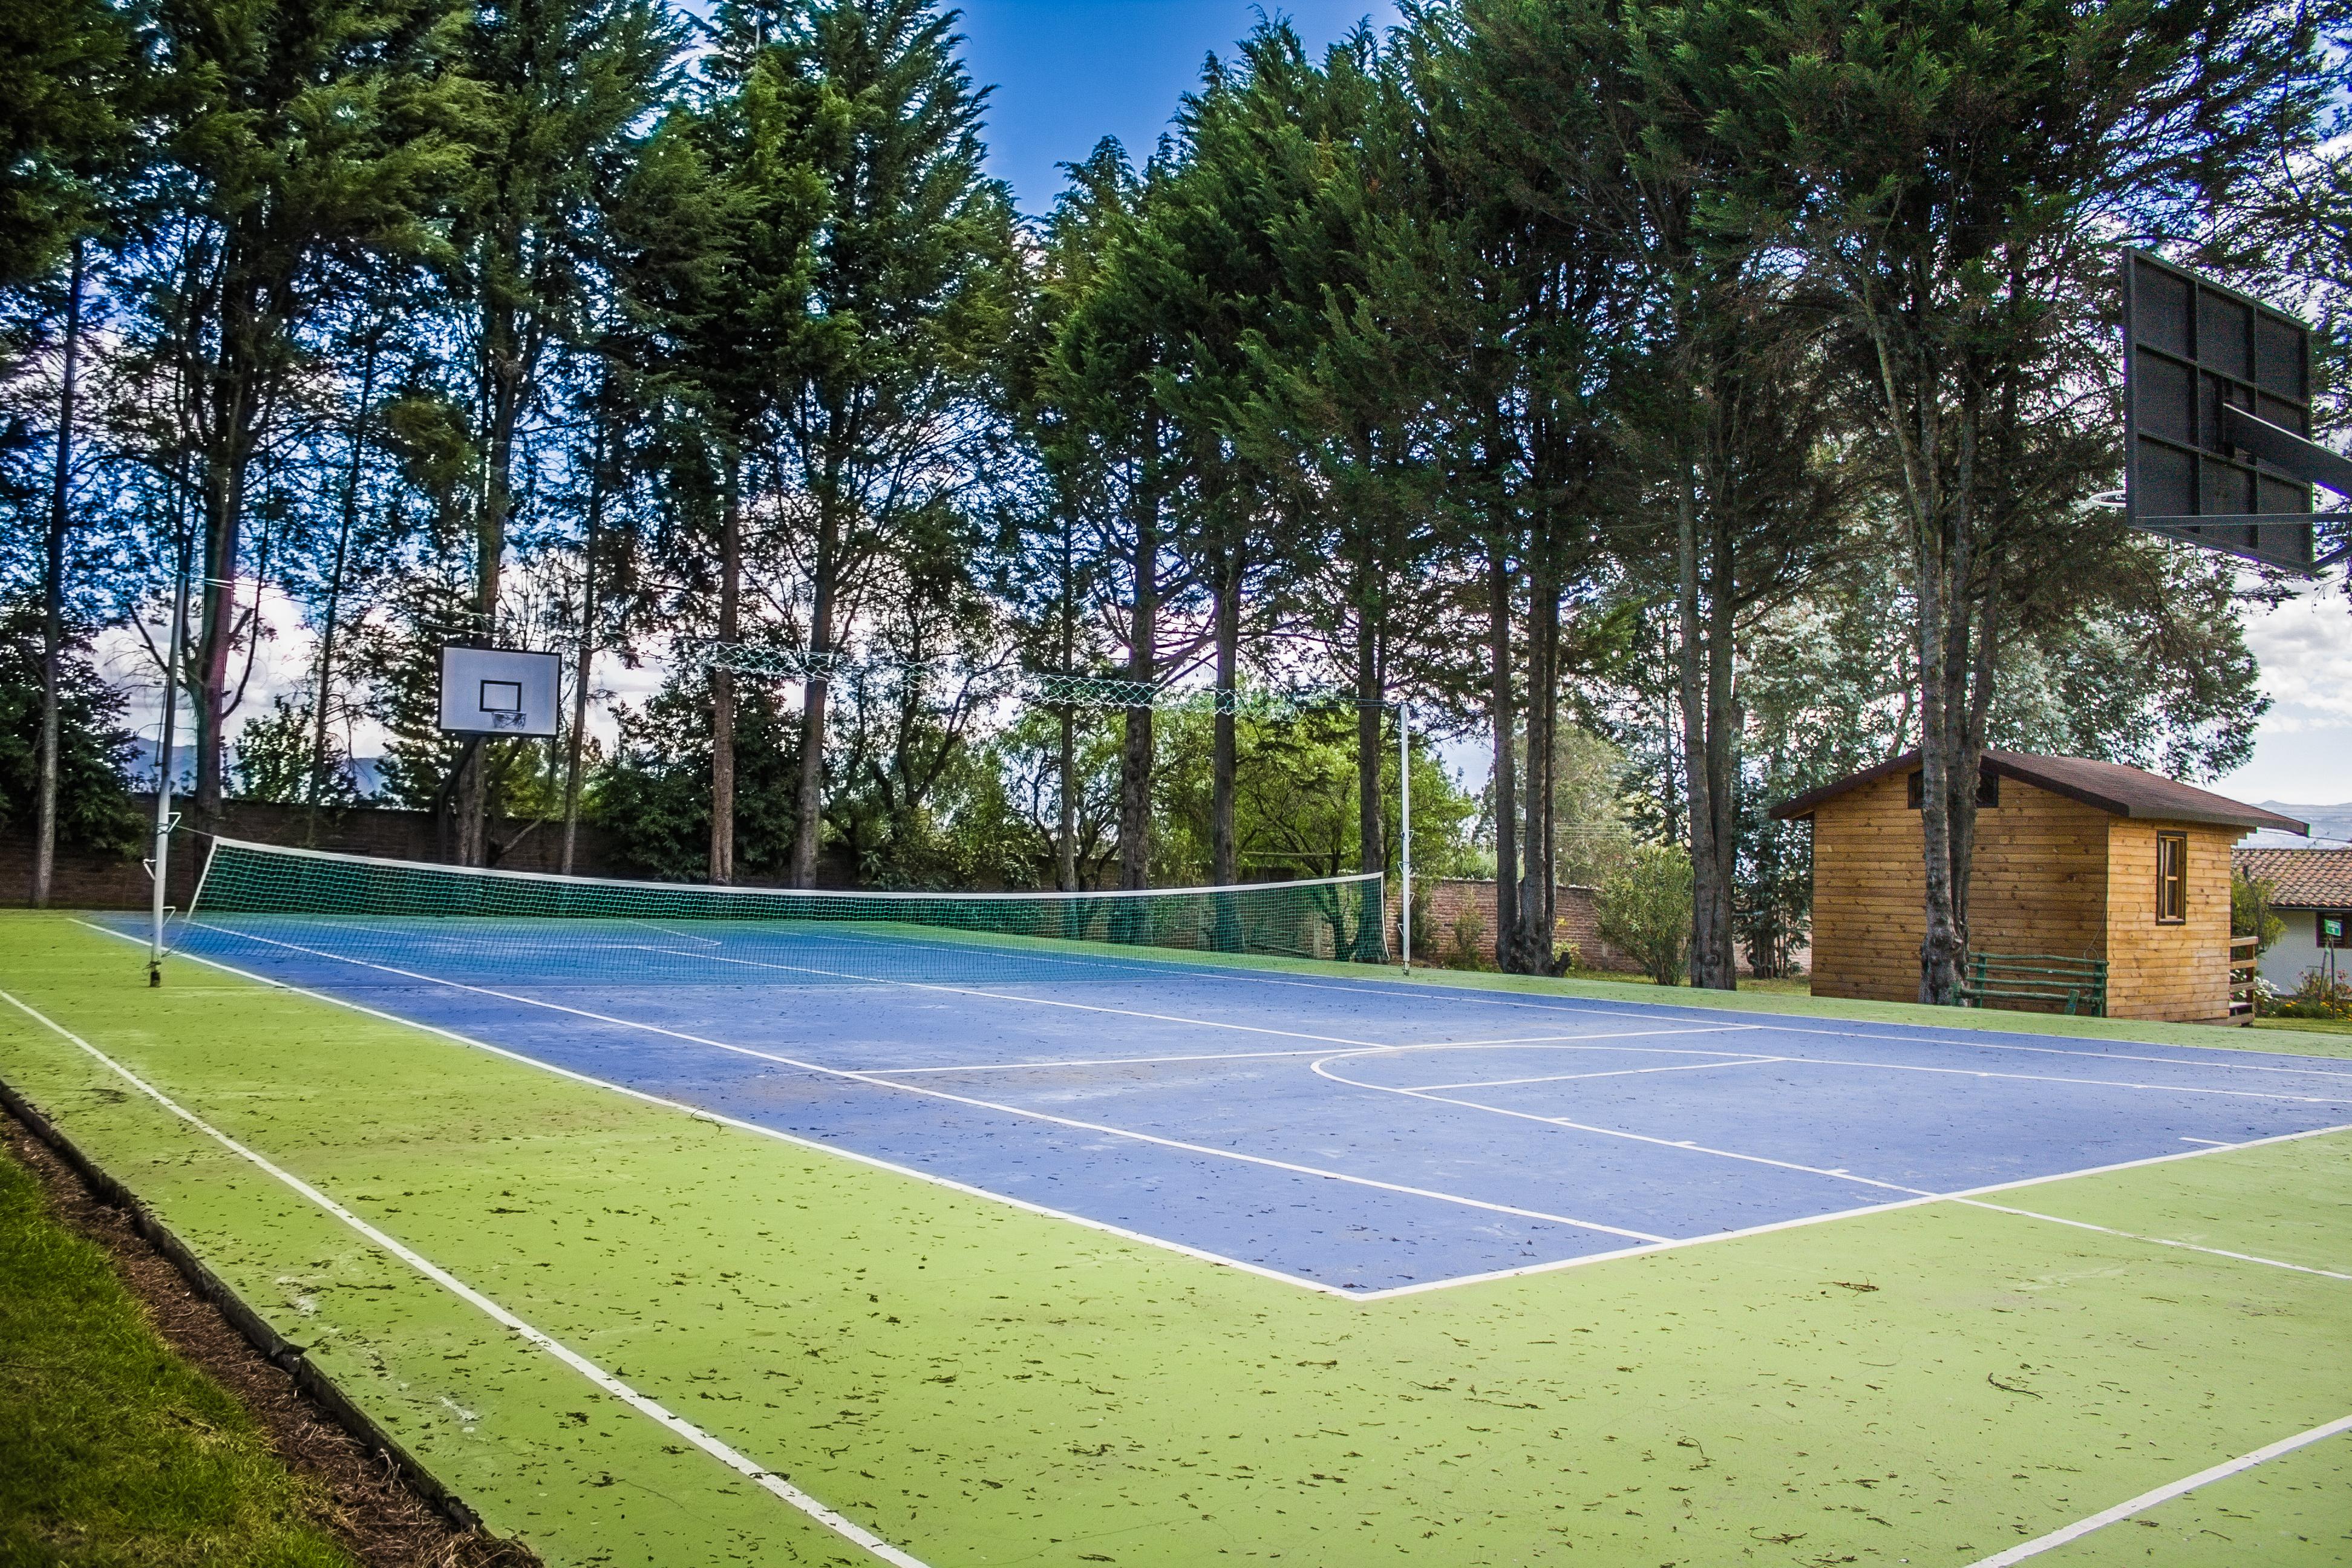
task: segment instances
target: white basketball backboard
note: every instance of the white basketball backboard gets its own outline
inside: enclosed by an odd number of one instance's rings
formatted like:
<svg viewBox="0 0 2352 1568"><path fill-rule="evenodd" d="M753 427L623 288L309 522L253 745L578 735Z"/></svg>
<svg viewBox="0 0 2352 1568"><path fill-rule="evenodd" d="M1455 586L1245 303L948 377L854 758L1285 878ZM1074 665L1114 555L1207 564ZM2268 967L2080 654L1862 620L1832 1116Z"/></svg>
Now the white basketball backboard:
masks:
<svg viewBox="0 0 2352 1568"><path fill-rule="evenodd" d="M442 649L439 726L447 732L500 736L554 736L558 731L560 655L448 645Z"/></svg>

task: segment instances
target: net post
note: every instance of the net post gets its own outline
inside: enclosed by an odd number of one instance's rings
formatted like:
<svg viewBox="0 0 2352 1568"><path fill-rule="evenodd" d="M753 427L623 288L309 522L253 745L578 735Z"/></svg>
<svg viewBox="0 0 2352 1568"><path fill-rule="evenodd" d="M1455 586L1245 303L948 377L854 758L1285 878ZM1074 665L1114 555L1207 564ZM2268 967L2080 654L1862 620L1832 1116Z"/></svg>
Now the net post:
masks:
<svg viewBox="0 0 2352 1568"><path fill-rule="evenodd" d="M1402 701L1398 704L1399 721L1401 807L1400 851L1401 866L1400 945L1402 973L1409 976L1412 970L1411 925L1412 886L1411 821L1410 743L1411 703Z"/></svg>

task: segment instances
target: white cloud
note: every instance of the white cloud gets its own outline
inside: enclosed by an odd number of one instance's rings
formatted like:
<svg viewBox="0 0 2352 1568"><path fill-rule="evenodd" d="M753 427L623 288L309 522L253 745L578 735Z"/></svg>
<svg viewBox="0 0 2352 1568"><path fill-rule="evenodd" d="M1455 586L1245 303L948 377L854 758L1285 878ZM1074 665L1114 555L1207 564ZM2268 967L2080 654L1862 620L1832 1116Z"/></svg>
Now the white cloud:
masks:
<svg viewBox="0 0 2352 1568"><path fill-rule="evenodd" d="M2274 704L2258 725L2254 754L2245 766L2214 784L2220 792L2248 800L2279 800L2305 804L2333 804L2352 799L2352 609L2340 584L2314 584L2274 609L2251 612L2247 620L2247 643L2261 665L2260 684Z"/></svg>

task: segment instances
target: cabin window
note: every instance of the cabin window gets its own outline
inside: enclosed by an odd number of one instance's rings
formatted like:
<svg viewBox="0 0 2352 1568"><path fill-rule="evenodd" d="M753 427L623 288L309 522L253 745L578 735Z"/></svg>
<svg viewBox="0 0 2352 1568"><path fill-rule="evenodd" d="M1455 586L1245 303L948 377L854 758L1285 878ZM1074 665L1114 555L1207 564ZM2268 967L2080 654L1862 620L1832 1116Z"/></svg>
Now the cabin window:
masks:
<svg viewBox="0 0 2352 1568"><path fill-rule="evenodd" d="M1979 809L1997 809L2000 804L2000 775L1988 769L1980 771L1976 804ZM1923 809L1923 773L1914 771L1906 778L1906 805L1910 810Z"/></svg>
<svg viewBox="0 0 2352 1568"><path fill-rule="evenodd" d="M2186 881L2188 840L2185 833L2161 832L2157 835L2156 917L2159 923L2184 923L2187 912Z"/></svg>
<svg viewBox="0 0 2352 1568"><path fill-rule="evenodd" d="M2316 944L2320 948L2339 949L2352 949L2352 910L2317 910L2315 919Z"/></svg>

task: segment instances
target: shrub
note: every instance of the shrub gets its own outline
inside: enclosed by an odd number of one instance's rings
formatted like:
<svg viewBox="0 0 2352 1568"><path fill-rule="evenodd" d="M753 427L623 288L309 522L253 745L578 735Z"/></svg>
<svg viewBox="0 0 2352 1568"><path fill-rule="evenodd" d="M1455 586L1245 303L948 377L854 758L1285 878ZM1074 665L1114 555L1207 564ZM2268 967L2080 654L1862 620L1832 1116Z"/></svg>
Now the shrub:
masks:
<svg viewBox="0 0 2352 1568"><path fill-rule="evenodd" d="M2305 973L2295 992L2279 998L2267 1010L2270 1016L2295 1019L2352 1021L2352 980L2315 968Z"/></svg>
<svg viewBox="0 0 2352 1568"><path fill-rule="evenodd" d="M1484 913L1475 908L1465 907L1451 921L1447 944L1441 962L1448 968L1476 971L1491 970L1496 966Z"/></svg>
<svg viewBox="0 0 2352 1568"><path fill-rule="evenodd" d="M1630 953L1657 984L1680 985L1685 975L1693 911L1692 870L1687 856L1676 847L1647 844L1605 878L1595 895L1600 935Z"/></svg>

